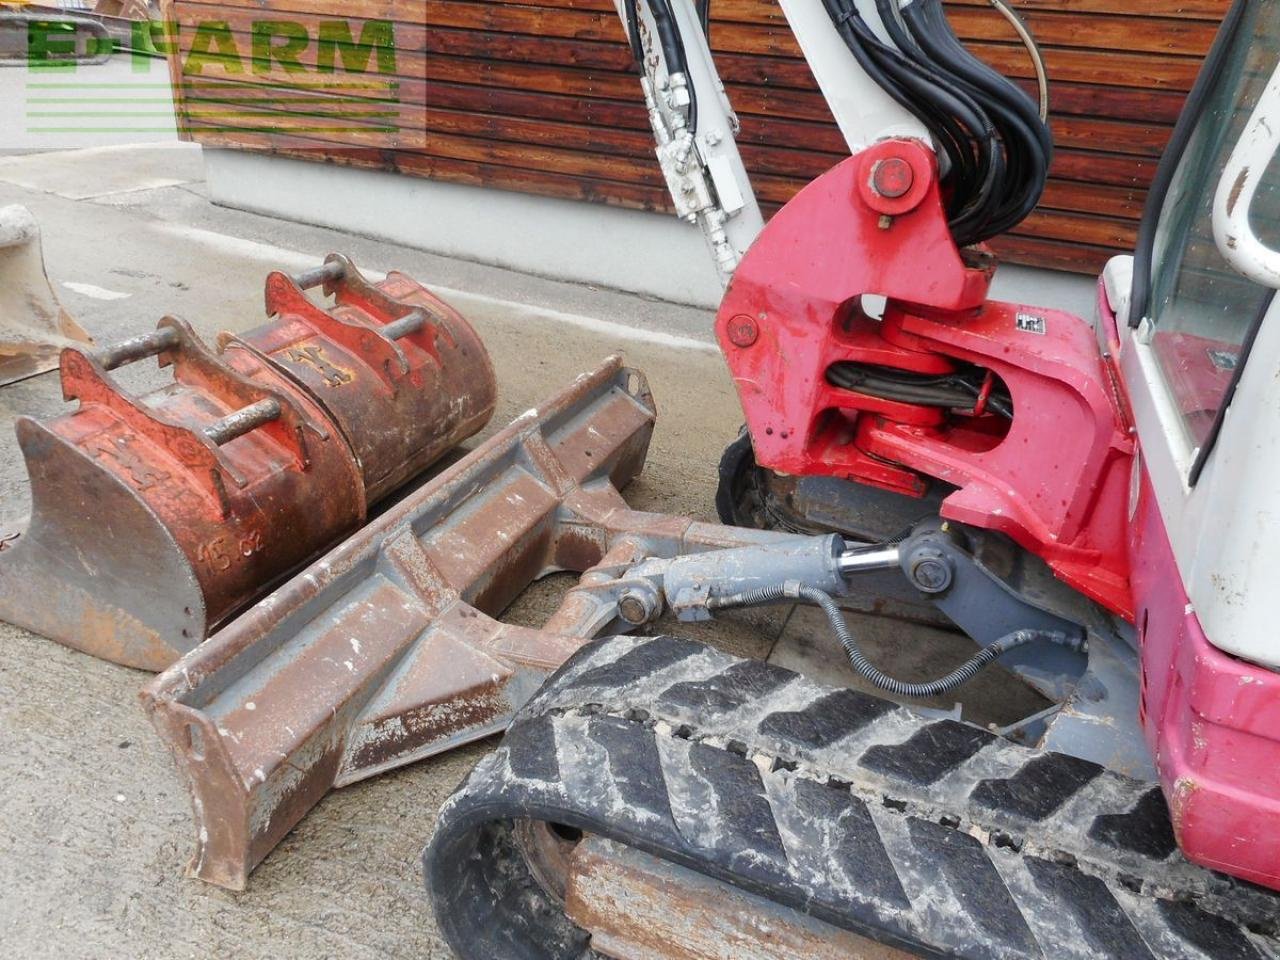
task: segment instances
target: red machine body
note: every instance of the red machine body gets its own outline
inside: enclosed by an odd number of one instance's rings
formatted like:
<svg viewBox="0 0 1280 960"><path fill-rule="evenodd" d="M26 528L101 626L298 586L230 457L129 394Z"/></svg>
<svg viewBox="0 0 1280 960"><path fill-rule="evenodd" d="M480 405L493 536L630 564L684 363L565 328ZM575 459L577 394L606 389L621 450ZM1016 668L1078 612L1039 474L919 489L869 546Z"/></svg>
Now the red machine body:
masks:
<svg viewBox="0 0 1280 960"><path fill-rule="evenodd" d="M1171 820L1178 843L1186 857L1202 865L1280 890L1280 674L1229 655L1211 645L1183 583L1170 538L1145 467L1138 479L1129 527L1129 557L1141 661L1140 722L1170 808ZM1114 355L1118 339L1115 316L1100 281L1098 301L1099 322ZM1219 345L1196 338L1179 341L1179 353L1191 356ZM1204 371L1204 364L1195 362L1188 369Z"/></svg>
<svg viewBox="0 0 1280 960"><path fill-rule="evenodd" d="M758 465L790 475L831 475L909 495L923 495L929 477L957 488L942 502L943 517L1004 534L1045 560L1063 581L1138 625L1141 643L1143 728L1170 805L1177 838L1186 856L1202 864L1279 889L1280 743L1280 675L1225 655L1210 644L1190 606L1148 480L1140 484L1134 517L1129 516L1136 445L1119 370L1115 318L1102 298L1102 344L1090 323L1067 313L985 299L994 266L985 253L957 250L948 228L933 154L917 142L886 140L845 161L809 185L776 215L740 264L717 317L717 333L744 408ZM833 364L849 362L928 375L944 375L967 363L988 372L985 390L968 412L894 401L836 386L827 377ZM1015 413L1009 419L984 409L993 376L1006 385ZM881 318L870 316L862 299L869 294L887 298ZM1197 357L1214 344L1190 344Z"/></svg>
<svg viewBox="0 0 1280 960"><path fill-rule="evenodd" d="M1004 534L1045 560L1062 580L1124 617L1133 618L1125 535L1128 486L1134 445L1117 385L1088 322L1067 313L986 300L994 262L982 251L958 251L949 230L933 152L914 140L885 140L841 163L805 188L773 218L739 265L718 314L716 328L745 412L758 464L792 475L832 475L910 495L922 495L928 476L956 487L941 508L944 517ZM827 371L840 361L941 376L970 363L1003 382L1018 413L1010 420L984 410L985 394L967 414L855 392L829 383ZM868 315L863 298L871 295L888 300L880 320Z"/></svg>

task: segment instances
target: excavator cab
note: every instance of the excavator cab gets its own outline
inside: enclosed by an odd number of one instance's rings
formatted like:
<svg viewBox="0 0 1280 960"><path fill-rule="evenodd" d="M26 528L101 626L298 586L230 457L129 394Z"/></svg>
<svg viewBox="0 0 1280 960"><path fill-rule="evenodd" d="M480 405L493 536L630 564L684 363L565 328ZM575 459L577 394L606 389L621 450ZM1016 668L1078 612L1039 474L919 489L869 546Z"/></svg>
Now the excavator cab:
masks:
<svg viewBox="0 0 1280 960"><path fill-rule="evenodd" d="M1280 270L1280 140L1269 122L1280 103L1280 12L1270 5L1240 3L1232 9L1200 75L1157 173L1135 255L1113 261L1104 272L1101 324L1109 336L1139 442L1129 503L1132 582L1142 664L1141 720L1168 799L1181 848L1192 860L1272 886L1280 885L1280 748L1275 721L1280 715L1280 651L1273 625L1276 606L1267 587L1280 553L1273 464L1280 460L1280 392L1274 374L1280 343Z"/></svg>
<svg viewBox="0 0 1280 960"><path fill-rule="evenodd" d="M1280 273L1268 272L1266 261L1280 245L1280 171L1275 158L1276 139L1259 138L1277 98L1274 86L1276 49L1280 34L1280 14L1266 6L1251 6L1225 26L1201 81L1189 99L1154 182L1135 259L1122 258L1110 268L1110 290L1127 293L1119 276L1132 268L1132 295L1119 305L1126 326L1135 329L1135 352L1146 353L1158 374L1158 391L1177 413L1176 423L1165 424L1169 452L1190 484L1204 468L1251 343L1280 281Z"/></svg>

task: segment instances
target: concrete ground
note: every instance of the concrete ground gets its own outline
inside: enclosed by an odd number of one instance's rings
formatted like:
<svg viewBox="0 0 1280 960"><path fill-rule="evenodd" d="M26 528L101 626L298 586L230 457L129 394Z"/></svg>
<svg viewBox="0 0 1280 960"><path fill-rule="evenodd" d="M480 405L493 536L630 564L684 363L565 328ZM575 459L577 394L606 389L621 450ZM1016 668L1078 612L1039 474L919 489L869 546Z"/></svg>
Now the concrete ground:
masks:
<svg viewBox="0 0 1280 960"><path fill-rule="evenodd" d="M307 816L255 872L245 893L230 893L181 876L193 842L187 796L135 699L147 675L92 659L14 628L0 627L0 957L449 957L432 921L417 864L438 807L489 745L483 743L334 792ZM545 280L212 206L203 192L201 154L195 147L162 144L0 158L0 204L25 203L43 224L47 269L65 305L101 343L147 331L165 314L181 315L206 337L260 323L263 277L272 269L300 270L339 250L373 272L400 269L437 288L472 320L492 352L502 393L491 431L616 350L649 374L661 413L645 474L627 494L635 505L712 520L717 460L742 419L731 385L711 339L708 312ZM0 523L16 522L29 508L28 480L10 425L17 416L49 417L65 409L56 375L45 375L0 390ZM968 655L970 645L944 634L924 632L905 644L900 627L857 621L880 662L911 678L924 677ZM780 642L733 625L712 632L711 639L757 656L808 651L839 675L841 664L812 620L793 620ZM1011 719L1032 702L1024 688L995 675L973 689L967 714L985 722ZM534 625L553 608L565 578L531 589L510 616ZM120 380L136 391L164 382L166 376L147 363L121 370Z"/></svg>

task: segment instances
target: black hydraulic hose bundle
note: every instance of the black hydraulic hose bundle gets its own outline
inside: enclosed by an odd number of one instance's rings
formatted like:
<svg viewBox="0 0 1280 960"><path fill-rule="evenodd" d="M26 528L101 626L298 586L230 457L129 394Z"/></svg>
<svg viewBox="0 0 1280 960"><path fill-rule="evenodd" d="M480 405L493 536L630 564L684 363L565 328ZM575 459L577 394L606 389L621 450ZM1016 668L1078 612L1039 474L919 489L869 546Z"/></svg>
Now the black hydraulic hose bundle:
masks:
<svg viewBox="0 0 1280 960"><path fill-rule="evenodd" d="M1052 138L1033 101L1022 90L968 52L951 29L940 0L914 0L900 9L897 0L877 0L877 9L893 44L883 42L860 15L854 0L822 0L832 21L857 62L879 86L924 124L936 142L944 160L944 182L949 189L948 217L957 245L971 245L1009 230L1033 210L1043 192L1052 155Z"/></svg>
<svg viewBox="0 0 1280 960"><path fill-rule="evenodd" d="M1035 207L1044 191L1053 149L1052 138L1032 99L1021 89L971 54L961 43L950 26L940 0L911 0L901 8L898 0L876 0L877 10L892 43L881 40L859 13L855 0L822 0L829 16L854 58L871 79L927 127L941 154L949 225L957 245L968 246L1004 233L1025 218ZM690 75L686 51L671 0L646 0L668 70L688 77L689 132L697 134L697 92ZM627 0L625 10L631 49L638 64L643 61L638 0ZM710 30L710 0L697 0L696 15L704 33Z"/></svg>
<svg viewBox="0 0 1280 960"><path fill-rule="evenodd" d="M689 72L687 54L670 0L645 0L653 18L665 62L670 73L681 73L688 79L687 90L690 100L689 105L688 128L691 134L696 134L698 119L697 92ZM630 45L634 59L643 68L644 53L640 33L640 18L637 6L638 0L627 0L626 15ZM709 34L710 0L702 0L698 10L699 19L705 32Z"/></svg>
<svg viewBox="0 0 1280 960"><path fill-rule="evenodd" d="M833 363L826 373L828 382L839 388L897 402L977 411L988 374L976 367L967 367L950 374L938 375L919 374L894 368L847 362ZM1008 419L1013 419L1013 403L1007 387L997 379L989 386L983 408Z"/></svg>
<svg viewBox="0 0 1280 960"><path fill-rule="evenodd" d="M992 115L992 120L1003 143L1008 164L1007 181L1023 186L1021 190L1008 192L1007 201L985 229L993 236L1013 227L1033 210L1043 191L1053 151L1052 135L1029 97L1005 77L968 52L953 32L939 0L912 3L903 12L909 25L921 21L929 25L912 28L925 53L970 87L972 93Z"/></svg>
<svg viewBox="0 0 1280 960"><path fill-rule="evenodd" d="M729 596L709 598L708 609L726 609L755 606L798 599L803 600L822 609L854 669L865 679L878 688L898 696L917 698L928 698L948 693L967 683L1009 651L1040 641L1064 642L1064 636L1047 631L1031 629L1016 630L983 647L976 655L943 677L923 683L912 683L887 675L874 666L859 647L838 606L830 595L816 588L800 586L789 589L784 585L760 588Z"/></svg>

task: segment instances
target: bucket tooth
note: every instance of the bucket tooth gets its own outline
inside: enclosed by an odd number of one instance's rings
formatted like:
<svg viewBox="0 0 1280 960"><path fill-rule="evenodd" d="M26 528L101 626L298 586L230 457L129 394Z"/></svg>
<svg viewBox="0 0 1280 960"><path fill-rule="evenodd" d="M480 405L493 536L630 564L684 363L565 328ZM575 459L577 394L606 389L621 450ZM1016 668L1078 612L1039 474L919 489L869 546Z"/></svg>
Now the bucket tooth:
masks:
<svg viewBox="0 0 1280 960"><path fill-rule="evenodd" d="M92 351L75 344L61 350L63 396L78 407L46 422L22 419L16 428L32 484L33 512L27 523L0 539L0 618L105 659L152 671L164 669L268 589L362 524L373 503L485 425L494 407L496 387L487 351L467 322L407 277L397 274L380 284L366 282L345 258L331 257L327 283L334 306L297 305L313 319L304 336L310 356L339 358L351 375L327 388L313 389L260 342L284 343L296 321L282 314L244 338L224 335L215 353L183 321L168 316L154 332ZM173 382L144 396L133 396L110 371L152 357L172 372ZM363 362L380 344L406 359L393 373ZM328 332L339 323L356 332L354 352ZM424 347L429 335L452 346L432 353ZM291 278L273 273L273 280L301 293ZM399 321L399 343L382 332Z"/></svg>
<svg viewBox="0 0 1280 960"><path fill-rule="evenodd" d="M28 209L17 204L0 208L0 387L57 368L60 350L71 345L92 343L91 338L60 304L50 284L44 264L38 223Z"/></svg>

